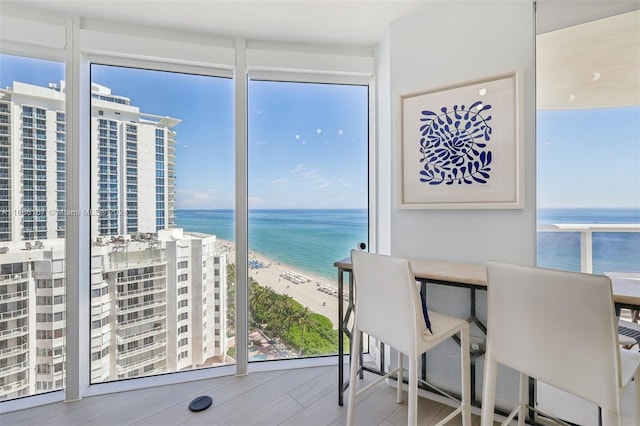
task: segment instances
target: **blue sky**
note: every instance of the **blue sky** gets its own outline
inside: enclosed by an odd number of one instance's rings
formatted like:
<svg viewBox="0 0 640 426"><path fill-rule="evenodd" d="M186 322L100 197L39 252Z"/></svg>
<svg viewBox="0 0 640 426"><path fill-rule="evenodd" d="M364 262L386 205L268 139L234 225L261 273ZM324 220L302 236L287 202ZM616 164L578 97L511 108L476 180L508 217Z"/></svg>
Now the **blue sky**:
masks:
<svg viewBox="0 0 640 426"><path fill-rule="evenodd" d="M366 110L367 92L365 87L269 82L250 82L249 107L249 208L367 208L367 159L366 154L367 132ZM111 88L113 93L130 97L132 105L140 107L141 111L183 119L175 129L177 133L176 167L177 209L201 209L234 208L234 198L233 83L230 79L94 65L91 76L93 81ZM340 158L334 154L339 151L346 155Z"/></svg>
<svg viewBox="0 0 640 426"><path fill-rule="evenodd" d="M367 91L365 87L252 81L249 87L249 208L365 208L367 204ZM144 112L175 117L184 120L177 127L177 208L234 208L233 82L227 79L101 66L93 66L91 80L111 88L114 94L126 96ZM537 118L537 193L539 207L640 207L640 107L595 110L539 111ZM13 80L45 86L63 79L63 66L58 63L29 60L0 55L0 85L9 86Z"/></svg>
<svg viewBox="0 0 640 426"><path fill-rule="evenodd" d="M367 87L254 81L250 83L249 120L249 208L366 208L368 203L367 184L367 108L368 96ZM235 171L233 128L233 83L230 79L94 65L91 69L92 81L111 88L113 94L129 97L132 105L139 107L142 112L182 119L176 127L176 208L181 209L234 209ZM3 87L11 85L13 80L45 86L63 79L63 65L55 63L0 56L0 83Z"/></svg>
<svg viewBox="0 0 640 426"><path fill-rule="evenodd" d="M539 207L625 207L640 208L640 107L633 107L583 110L548 111L538 111L537 118L537 198Z"/></svg>

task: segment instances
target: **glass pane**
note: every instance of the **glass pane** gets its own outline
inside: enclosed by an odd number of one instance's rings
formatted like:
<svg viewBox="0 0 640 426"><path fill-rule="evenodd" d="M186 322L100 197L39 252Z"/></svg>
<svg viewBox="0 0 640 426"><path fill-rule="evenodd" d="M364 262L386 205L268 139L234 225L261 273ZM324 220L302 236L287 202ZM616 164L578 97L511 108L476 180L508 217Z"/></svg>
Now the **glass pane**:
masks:
<svg viewBox="0 0 640 426"><path fill-rule="evenodd" d="M249 238L250 311L249 360L254 361L324 355L337 353L337 274L334 262L349 255L349 251L360 242L368 243L368 88L364 86L258 81L250 81L249 86Z"/></svg>
<svg viewBox="0 0 640 426"><path fill-rule="evenodd" d="M212 200L224 199L228 208L233 207L233 81L229 79L92 64L91 69L91 165L94 178L91 195L92 264L91 269L91 382L95 383L232 363L234 359L228 356L227 277L228 251L206 225L190 218L193 212L180 210L207 208Z"/></svg>
<svg viewBox="0 0 640 426"><path fill-rule="evenodd" d="M64 271L65 217L65 119L64 64L60 63L6 55L0 55L0 103L0 401L64 388L65 366L65 275Z"/></svg>
<svg viewBox="0 0 640 426"><path fill-rule="evenodd" d="M640 39L639 10L539 35L537 39L537 182L538 216L537 262L539 266L576 271L599 273L619 272L640 274L640 233L636 227L640 222L640 96L636 68L640 60L638 45ZM610 50L612 44L619 45L619 50Z"/></svg>

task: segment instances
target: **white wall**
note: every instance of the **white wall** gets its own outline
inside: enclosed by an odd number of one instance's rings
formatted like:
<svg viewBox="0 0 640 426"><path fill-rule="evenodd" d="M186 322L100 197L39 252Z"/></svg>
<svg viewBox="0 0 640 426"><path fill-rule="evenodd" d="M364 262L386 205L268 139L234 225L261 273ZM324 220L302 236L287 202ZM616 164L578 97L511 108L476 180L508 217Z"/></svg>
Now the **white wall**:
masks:
<svg viewBox="0 0 640 426"><path fill-rule="evenodd" d="M392 126L393 141L392 158L392 253L399 255L416 256L447 260L482 262L493 259L530 264L534 264L535 216L535 35L533 5L529 2L457 2L438 5L431 13L394 23L390 31ZM522 68L525 81L524 101L525 111L525 209L518 210L397 210L397 168L398 123L394 118L398 116L398 99L401 95L458 82L463 82Z"/></svg>
<svg viewBox="0 0 640 426"><path fill-rule="evenodd" d="M535 13L532 1L505 2L501 1L457 1L434 3L433 9L427 13L396 22L389 29L388 40L381 43L377 52L381 63L390 62L389 82L384 81L386 73L378 74L378 91L391 90L388 95L379 92L379 111L387 111L385 103L390 97L390 117L380 117L379 128L385 120L389 120L391 125L390 140L380 131L378 152L391 152L390 158L382 157L380 167L389 169L391 182L391 254L404 256L483 263L491 259L531 265L535 264L536 213L535 196ZM525 178L524 209L510 210L398 210L398 191L399 97L403 95L507 72L521 69L524 79L524 140ZM453 343L439 350L428 364L429 379L444 385L459 386L458 350ZM468 290L430 286L428 305L441 312L464 317L469 315ZM477 303L479 317L486 318L486 296L480 292ZM481 388L482 362L477 362L477 397ZM511 378L506 378L506 388L512 387ZM497 403L503 399L498 394Z"/></svg>

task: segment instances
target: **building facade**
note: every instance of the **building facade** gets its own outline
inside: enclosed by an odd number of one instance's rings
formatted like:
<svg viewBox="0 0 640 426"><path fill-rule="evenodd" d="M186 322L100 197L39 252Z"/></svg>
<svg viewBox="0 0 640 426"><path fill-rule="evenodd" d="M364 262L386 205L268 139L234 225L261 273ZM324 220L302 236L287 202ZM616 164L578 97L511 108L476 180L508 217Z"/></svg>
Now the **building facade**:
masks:
<svg viewBox="0 0 640 426"><path fill-rule="evenodd" d="M64 88L54 84L47 88L15 82L11 90L0 90L0 241L38 240L64 238L65 182L65 135Z"/></svg>
<svg viewBox="0 0 640 426"><path fill-rule="evenodd" d="M175 131L171 129L182 120L141 113L138 107L132 106L128 98L112 94L110 89L94 83L92 87L92 141L97 142L92 144L92 175L98 179L91 189L91 209L98 213L91 218L92 235L119 235L136 232L149 233L175 225L174 205L175 197Z"/></svg>
<svg viewBox="0 0 640 426"><path fill-rule="evenodd" d="M91 211L73 214L91 214L91 381L95 383L224 363L227 350L226 308L226 253L216 251L216 236L189 233L175 227L175 127L181 120L142 113L125 97L113 95L107 87L92 84L91 141ZM66 210L65 201L65 150L64 83L42 87L15 82L11 88L0 90L0 401L64 388L65 285L64 246Z"/></svg>

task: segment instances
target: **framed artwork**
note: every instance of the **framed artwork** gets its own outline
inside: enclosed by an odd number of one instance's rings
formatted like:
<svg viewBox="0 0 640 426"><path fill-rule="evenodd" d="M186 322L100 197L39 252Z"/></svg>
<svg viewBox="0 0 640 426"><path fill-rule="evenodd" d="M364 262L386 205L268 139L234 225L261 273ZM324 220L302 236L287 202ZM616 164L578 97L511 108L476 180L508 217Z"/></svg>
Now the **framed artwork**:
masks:
<svg viewBox="0 0 640 426"><path fill-rule="evenodd" d="M439 209L512 209L523 208L523 149L521 91L521 73L513 72L403 96L400 107L401 121L399 208Z"/></svg>

